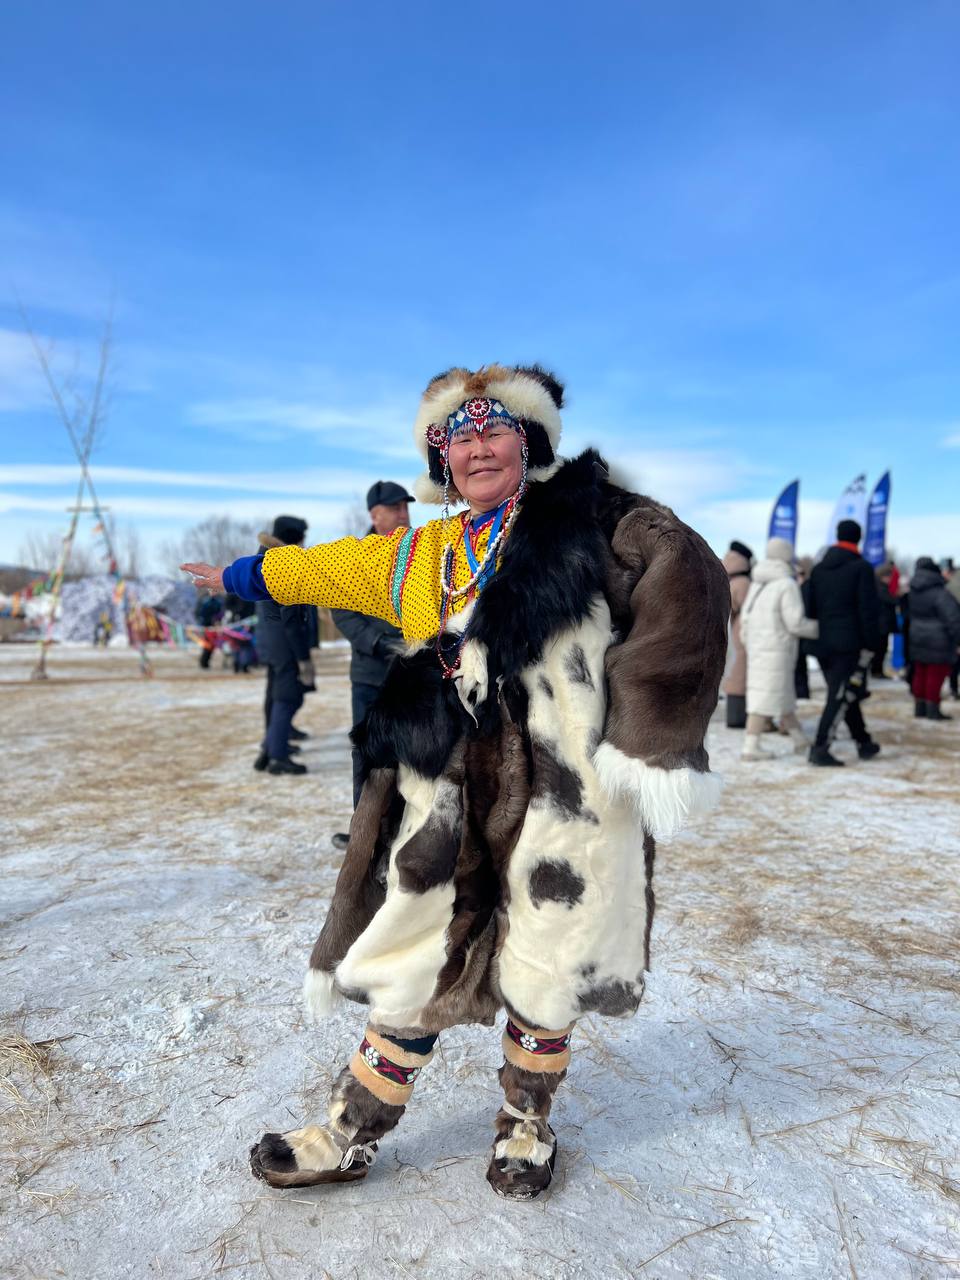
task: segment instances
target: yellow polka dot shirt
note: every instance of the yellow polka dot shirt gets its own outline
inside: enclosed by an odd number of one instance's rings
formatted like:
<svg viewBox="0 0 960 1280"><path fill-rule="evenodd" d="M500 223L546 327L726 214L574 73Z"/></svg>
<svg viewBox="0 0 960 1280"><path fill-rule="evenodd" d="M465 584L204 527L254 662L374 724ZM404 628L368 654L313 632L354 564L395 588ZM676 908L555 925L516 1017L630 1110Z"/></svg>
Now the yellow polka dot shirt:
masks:
<svg viewBox="0 0 960 1280"><path fill-rule="evenodd" d="M308 548L285 546L267 550L262 563L263 580L272 597L281 605L308 604L355 611L378 617L400 628L406 641L428 640L438 633L441 617L440 569L443 552L448 542L454 542L454 586L461 587L472 577L463 539L469 514L464 511L446 524L438 518L417 529L399 530L388 536L371 534L361 539L350 537ZM481 530L474 545L476 558L482 561L490 531L488 526ZM469 594L452 602L451 613L461 612L470 600Z"/></svg>

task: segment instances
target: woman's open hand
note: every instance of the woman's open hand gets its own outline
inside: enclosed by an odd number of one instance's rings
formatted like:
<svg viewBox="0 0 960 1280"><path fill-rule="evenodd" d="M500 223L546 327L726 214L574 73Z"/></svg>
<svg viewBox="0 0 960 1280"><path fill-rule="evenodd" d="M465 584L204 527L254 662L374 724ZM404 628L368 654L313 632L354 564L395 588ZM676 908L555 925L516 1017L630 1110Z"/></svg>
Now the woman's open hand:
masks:
<svg viewBox="0 0 960 1280"><path fill-rule="evenodd" d="M215 594L223 591L223 569L204 563L184 563L179 567L193 576L194 585L199 588L204 588Z"/></svg>

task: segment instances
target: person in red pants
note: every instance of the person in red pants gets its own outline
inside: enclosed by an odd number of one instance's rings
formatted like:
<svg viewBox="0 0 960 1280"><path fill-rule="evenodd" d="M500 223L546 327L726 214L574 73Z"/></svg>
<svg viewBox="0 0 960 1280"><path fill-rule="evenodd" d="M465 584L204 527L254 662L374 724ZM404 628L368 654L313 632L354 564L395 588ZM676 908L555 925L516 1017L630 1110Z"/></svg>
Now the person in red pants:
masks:
<svg viewBox="0 0 960 1280"><path fill-rule="evenodd" d="M935 720L950 720L952 716L945 714L940 707L941 690L955 660L960 642L960 605L946 589L946 581L932 557L921 557L917 562L911 579L908 600L909 628L909 660L913 665L912 691L915 701L915 717Z"/></svg>

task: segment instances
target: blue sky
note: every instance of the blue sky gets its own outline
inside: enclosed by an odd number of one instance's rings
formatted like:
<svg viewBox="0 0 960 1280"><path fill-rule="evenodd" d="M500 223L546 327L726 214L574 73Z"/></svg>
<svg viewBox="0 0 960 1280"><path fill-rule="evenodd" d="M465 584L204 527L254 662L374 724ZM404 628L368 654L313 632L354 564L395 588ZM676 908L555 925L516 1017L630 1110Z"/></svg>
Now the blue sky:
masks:
<svg viewBox="0 0 960 1280"><path fill-rule="evenodd" d="M104 500L154 548L212 512L257 519L287 510L306 515L317 539L342 533L347 507L379 476L411 482L419 470L409 435L419 393L430 375L449 364L538 359L568 382L564 451L595 443L642 488L670 504L722 549L732 536L760 542L775 493L797 474L802 478L800 549L819 547L835 497L856 472L893 469L891 542L906 553L960 554L960 77L956 73L960 10L952 3L525 4L241 3L34 5L6 7L0 55L0 561L15 560L26 530L61 529L74 489L71 449L41 389L13 299L16 288L61 371L88 372L104 315L115 297L114 374L109 420L94 462Z"/></svg>

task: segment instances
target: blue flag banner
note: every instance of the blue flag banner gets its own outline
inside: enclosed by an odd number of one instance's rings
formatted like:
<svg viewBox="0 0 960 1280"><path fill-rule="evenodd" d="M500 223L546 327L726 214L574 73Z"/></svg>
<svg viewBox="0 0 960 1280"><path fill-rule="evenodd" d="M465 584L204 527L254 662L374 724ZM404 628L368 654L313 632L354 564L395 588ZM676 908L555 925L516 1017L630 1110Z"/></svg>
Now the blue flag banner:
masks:
<svg viewBox="0 0 960 1280"><path fill-rule="evenodd" d="M768 538L783 538L795 546L798 522L798 506L799 480L795 480L784 489L774 505L769 524Z"/></svg>
<svg viewBox="0 0 960 1280"><path fill-rule="evenodd" d="M868 504L866 519L866 528L863 545L863 557L872 565L879 566L886 560L886 525L891 489L890 471L886 471L874 488Z"/></svg>
<svg viewBox="0 0 960 1280"><path fill-rule="evenodd" d="M854 520L864 529L866 514L866 474L860 473L845 489L838 500L831 517L827 535L827 546L833 545L837 538L837 526L841 521L850 519Z"/></svg>

